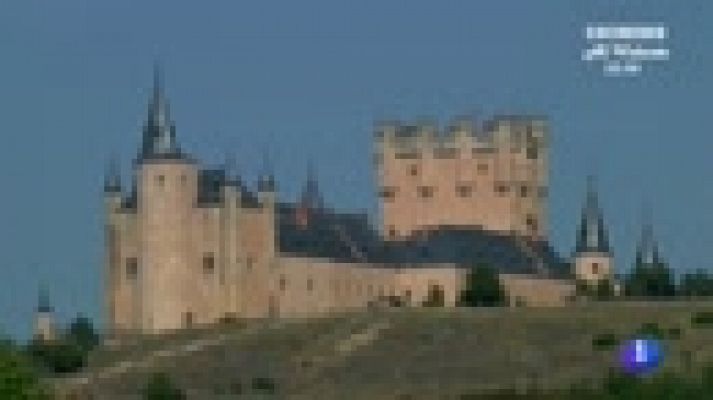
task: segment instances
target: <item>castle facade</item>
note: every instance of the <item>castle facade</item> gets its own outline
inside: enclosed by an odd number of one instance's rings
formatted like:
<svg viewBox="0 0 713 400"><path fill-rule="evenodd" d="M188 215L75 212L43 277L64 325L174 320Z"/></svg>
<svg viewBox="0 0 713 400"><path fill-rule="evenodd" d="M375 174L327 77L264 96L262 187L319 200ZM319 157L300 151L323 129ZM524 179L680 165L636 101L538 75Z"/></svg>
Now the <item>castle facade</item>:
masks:
<svg viewBox="0 0 713 400"><path fill-rule="evenodd" d="M380 231L373 228L365 215L336 212L323 205L315 177L310 173L300 199L292 203L279 201L272 174L261 175L253 191L238 176L224 169L205 169L179 146L167 101L157 73L143 131L141 146L133 165L133 182L124 191L117 166L110 170L105 180L106 308L109 332L158 332L218 321L223 318L306 317L362 308L394 297L410 307L439 299L444 306L455 306L471 266L488 265L497 269L512 303L541 306L562 305L572 297L574 288L568 265L559 258L546 241L547 127L542 118L498 117L480 127L459 123L442 138L426 127L389 124L378 127L375 140L383 219Z"/></svg>

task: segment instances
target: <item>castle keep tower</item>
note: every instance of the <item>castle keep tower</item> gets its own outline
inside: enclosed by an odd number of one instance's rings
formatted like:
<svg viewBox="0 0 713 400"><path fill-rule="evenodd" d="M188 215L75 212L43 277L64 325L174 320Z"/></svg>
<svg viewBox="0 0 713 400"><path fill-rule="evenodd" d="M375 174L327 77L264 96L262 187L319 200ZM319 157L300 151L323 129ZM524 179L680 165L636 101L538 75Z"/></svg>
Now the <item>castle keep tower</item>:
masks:
<svg viewBox="0 0 713 400"><path fill-rule="evenodd" d="M536 240L545 239L547 230L546 218L548 126L543 118L516 116L499 116L477 127L472 121L457 121L441 134L432 124L408 125L397 123L385 123L378 127L375 134L375 158L382 216L382 234L389 239L406 238L416 231L432 229L440 225L472 226L503 233L514 233Z"/></svg>
<svg viewBox="0 0 713 400"><path fill-rule="evenodd" d="M169 328L179 328L185 323L191 324L193 318L191 305L185 303L185 294L195 291L189 278L191 269L197 262L193 259L191 231L194 205L197 198L197 169L193 161L181 152L175 137L175 127L170 117L168 101L164 97L159 72L155 71L153 92L143 133L142 145L135 165L138 191L137 204L138 229L140 240L138 248L141 310L141 325L150 331L156 327Z"/></svg>
<svg viewBox="0 0 713 400"><path fill-rule="evenodd" d="M580 227L578 232L574 257L575 278L595 286L600 280L613 278L613 256L608 241L607 234L603 219L593 178L589 177L587 181L587 191L585 203L582 212Z"/></svg>

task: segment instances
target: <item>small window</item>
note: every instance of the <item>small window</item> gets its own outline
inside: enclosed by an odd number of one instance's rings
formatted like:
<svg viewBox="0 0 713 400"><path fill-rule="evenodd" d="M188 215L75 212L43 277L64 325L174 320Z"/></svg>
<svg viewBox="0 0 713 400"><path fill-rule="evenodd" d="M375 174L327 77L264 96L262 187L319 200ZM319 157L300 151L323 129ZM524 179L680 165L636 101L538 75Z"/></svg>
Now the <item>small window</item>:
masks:
<svg viewBox="0 0 713 400"><path fill-rule="evenodd" d="M472 194L473 189L471 185L457 185L456 188L456 192L458 197L470 197Z"/></svg>
<svg viewBox="0 0 713 400"><path fill-rule="evenodd" d="M133 257L131 257L126 259L126 275L127 279L131 280L135 280L138 274L138 265L137 258Z"/></svg>
<svg viewBox="0 0 713 400"><path fill-rule="evenodd" d="M538 157L538 148L535 146L532 145L527 147L526 154L527 158L531 160L536 160Z"/></svg>
<svg viewBox="0 0 713 400"><path fill-rule="evenodd" d="M526 219L526 224L531 231L536 231L538 228L538 222L534 215L528 215Z"/></svg>
<svg viewBox="0 0 713 400"><path fill-rule="evenodd" d="M382 188L379 194L380 197L386 201L390 201L394 199L395 197L396 192L395 188L391 187L385 187L383 188Z"/></svg>
<svg viewBox="0 0 713 400"><path fill-rule="evenodd" d="M495 186L495 190L497 194L502 196L508 193L509 189L507 185L503 184L498 184Z"/></svg>
<svg viewBox="0 0 713 400"><path fill-rule="evenodd" d="M599 273L599 263L592 263L591 268L593 276L594 275L598 275Z"/></svg>
<svg viewBox="0 0 713 400"><path fill-rule="evenodd" d="M187 178L185 174L182 174L180 177L180 183L182 187L185 187L187 182Z"/></svg>
<svg viewBox="0 0 713 400"><path fill-rule="evenodd" d="M415 165L411 165L409 168L409 174L414 177L418 175L418 167Z"/></svg>
<svg viewBox="0 0 713 400"><path fill-rule="evenodd" d="M252 271L253 267L253 261L254 261L252 257L247 257L246 262L246 270L249 271L247 272Z"/></svg>
<svg viewBox="0 0 713 400"><path fill-rule="evenodd" d="M307 281L307 291L311 292L313 289L313 280L312 278L308 278Z"/></svg>
<svg viewBox="0 0 713 400"><path fill-rule="evenodd" d="M394 226L392 225L393 226L389 226L388 233L388 237L393 239L394 238L396 237L396 230Z"/></svg>
<svg viewBox="0 0 713 400"><path fill-rule="evenodd" d="M210 254L205 254L203 257L203 272L206 274L211 274L214 272L215 266L215 261L214 257L212 253L208 253Z"/></svg>
<svg viewBox="0 0 713 400"><path fill-rule="evenodd" d="M161 188L163 188L164 187L165 179L164 175L158 175L156 178L157 185Z"/></svg>
<svg viewBox="0 0 713 400"><path fill-rule="evenodd" d="M520 197L524 198L528 197L529 189L527 186L523 185L520 188Z"/></svg>
<svg viewBox="0 0 713 400"><path fill-rule="evenodd" d="M286 289L286 283L287 285L286 279L284 275L281 275L279 281L279 290L281 291L285 291Z"/></svg>
<svg viewBox="0 0 713 400"><path fill-rule="evenodd" d="M429 198L433 197L434 192L434 188L430 186L420 186L418 189L418 196L422 198Z"/></svg>
<svg viewBox="0 0 713 400"><path fill-rule="evenodd" d="M481 174L484 174L488 172L489 167L487 163L482 162L477 164L477 172Z"/></svg>

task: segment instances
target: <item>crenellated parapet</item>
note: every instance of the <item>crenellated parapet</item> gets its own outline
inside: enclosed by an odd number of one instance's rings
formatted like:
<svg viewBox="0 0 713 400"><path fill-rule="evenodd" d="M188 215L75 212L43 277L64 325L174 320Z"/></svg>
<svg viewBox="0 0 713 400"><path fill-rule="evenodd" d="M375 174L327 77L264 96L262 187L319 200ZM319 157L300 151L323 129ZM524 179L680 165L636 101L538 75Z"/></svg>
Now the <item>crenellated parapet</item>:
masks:
<svg viewBox="0 0 713 400"><path fill-rule="evenodd" d="M474 157L483 154L517 150L534 153L547 146L547 120L542 117L530 116L505 115L494 117L479 124L471 119L456 119L441 129L433 122L406 123L399 121L384 121L376 124L374 134L377 151L381 153L393 153L396 158L420 158L426 156L427 152L435 158L463 158L467 155Z"/></svg>

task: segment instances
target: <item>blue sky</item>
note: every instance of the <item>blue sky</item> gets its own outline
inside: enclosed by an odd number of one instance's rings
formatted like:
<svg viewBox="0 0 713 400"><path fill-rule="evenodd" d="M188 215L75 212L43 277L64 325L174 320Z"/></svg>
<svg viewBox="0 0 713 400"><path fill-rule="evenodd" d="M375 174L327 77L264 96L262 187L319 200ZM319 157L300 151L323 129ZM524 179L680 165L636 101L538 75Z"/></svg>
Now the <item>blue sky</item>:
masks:
<svg viewBox="0 0 713 400"><path fill-rule="evenodd" d="M567 255L572 249L587 173L596 173L619 269L628 270L639 231L642 202L649 201L664 255L676 269L712 268L708 251L713 240L712 130L710 122L713 61L713 3L707 0L649 1L343 1L205 1L67 1L59 2L3 2L0 8L0 176L3 189L0 205L0 330L21 339L29 334L39 281L47 281L60 321L82 311L101 323L102 260L102 176L107 157L114 152L122 158L125 179L137 145L149 93L153 60L161 61L180 143L200 159L217 165L230 150L246 180L253 183L265 148L270 149L281 197L293 198L304 179L308 158L315 161L326 200L335 208L375 210L370 158L372 122L382 118L434 118L443 123L458 114L527 113L546 114L552 120L550 234L555 247ZM604 78L599 68L580 62L584 26L590 21L661 22L670 27L670 62L644 66L644 75L635 79Z"/></svg>

